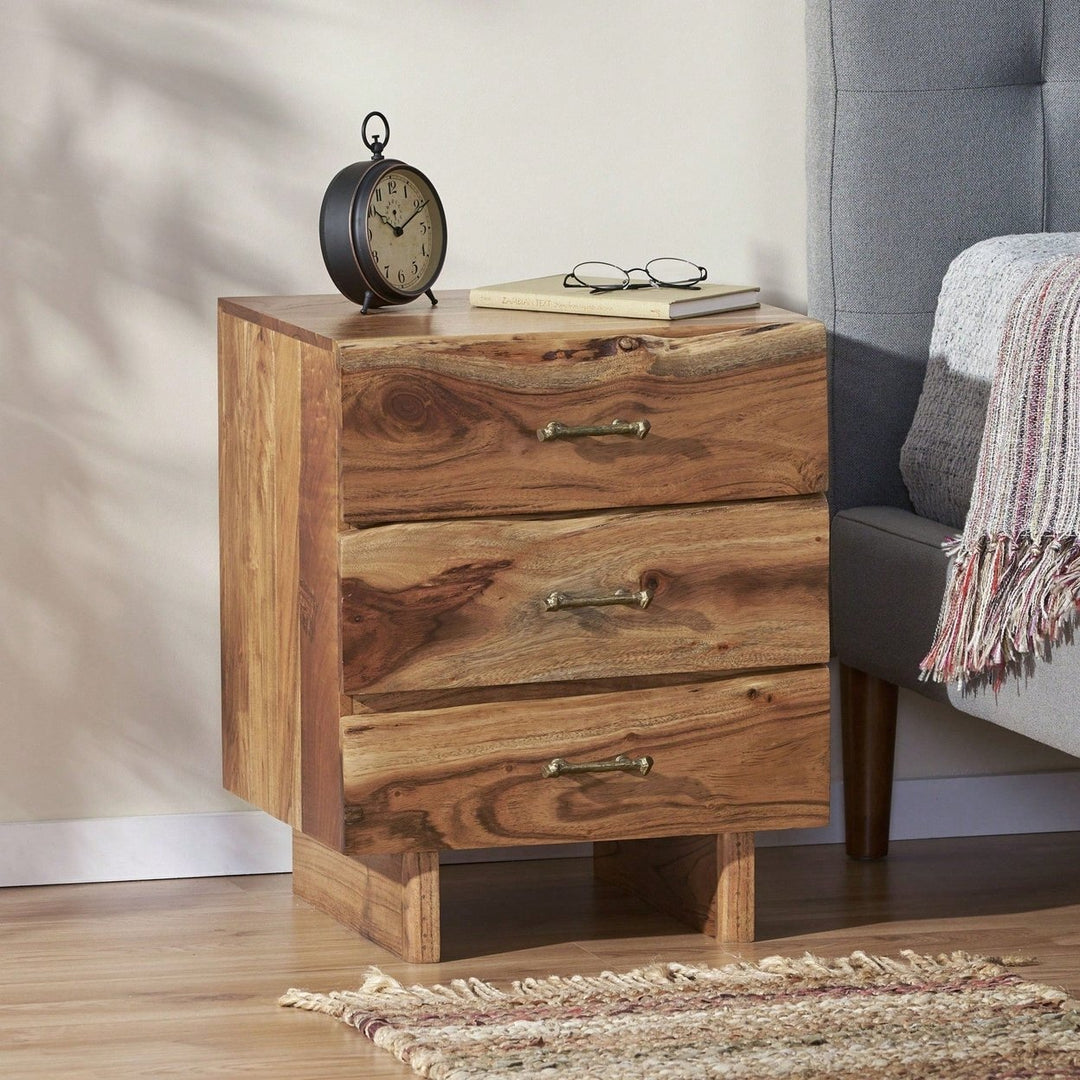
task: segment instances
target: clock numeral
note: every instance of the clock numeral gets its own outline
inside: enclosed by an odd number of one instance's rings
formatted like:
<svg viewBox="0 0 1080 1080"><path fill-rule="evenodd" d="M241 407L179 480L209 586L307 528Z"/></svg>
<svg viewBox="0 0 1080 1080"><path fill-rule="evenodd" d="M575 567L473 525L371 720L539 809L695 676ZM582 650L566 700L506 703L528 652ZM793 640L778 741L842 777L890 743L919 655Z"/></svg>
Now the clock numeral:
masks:
<svg viewBox="0 0 1080 1080"><path fill-rule="evenodd" d="M369 244L373 241L373 231L370 227L367 230L367 236Z"/></svg>
<svg viewBox="0 0 1080 1080"><path fill-rule="evenodd" d="M419 230L421 235L426 235L429 230L429 224L425 221L421 221Z"/></svg>
<svg viewBox="0 0 1080 1080"><path fill-rule="evenodd" d="M404 284L407 279L404 270L399 270L397 276L400 284Z"/></svg>
<svg viewBox="0 0 1080 1080"><path fill-rule="evenodd" d="M381 203L383 200L383 191L381 187L376 187L374 194L375 194L375 200Z"/></svg>
<svg viewBox="0 0 1080 1080"><path fill-rule="evenodd" d="M371 253L373 259L377 264L379 260L379 256L377 251L373 248Z"/></svg>
<svg viewBox="0 0 1080 1080"><path fill-rule="evenodd" d="M390 268L389 264L383 265L382 271L386 279L389 280L390 274Z"/></svg>
<svg viewBox="0 0 1080 1080"><path fill-rule="evenodd" d="M426 243L422 243L420 251L422 257L428 257L429 253Z"/></svg>
<svg viewBox="0 0 1080 1080"><path fill-rule="evenodd" d="M397 193L398 187L397 181L393 178L387 180L387 188L388 194L392 195Z"/></svg>

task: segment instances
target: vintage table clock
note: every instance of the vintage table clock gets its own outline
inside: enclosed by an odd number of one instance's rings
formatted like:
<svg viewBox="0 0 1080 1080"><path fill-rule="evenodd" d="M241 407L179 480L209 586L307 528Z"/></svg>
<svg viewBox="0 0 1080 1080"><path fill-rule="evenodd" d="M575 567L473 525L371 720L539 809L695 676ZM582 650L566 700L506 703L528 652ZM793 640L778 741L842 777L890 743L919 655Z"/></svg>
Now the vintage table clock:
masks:
<svg viewBox="0 0 1080 1080"><path fill-rule="evenodd" d="M320 215L320 240L325 265L336 287L345 297L362 306L364 314L372 308L408 303L425 293L433 305L438 302L430 289L442 268L446 251L446 221L441 201L431 181L412 165L382 156L390 138L389 122L381 112L370 112L362 125L362 141L372 153L372 160L349 165L336 175L325 192ZM368 124L376 118L384 127L383 135L368 136Z"/></svg>

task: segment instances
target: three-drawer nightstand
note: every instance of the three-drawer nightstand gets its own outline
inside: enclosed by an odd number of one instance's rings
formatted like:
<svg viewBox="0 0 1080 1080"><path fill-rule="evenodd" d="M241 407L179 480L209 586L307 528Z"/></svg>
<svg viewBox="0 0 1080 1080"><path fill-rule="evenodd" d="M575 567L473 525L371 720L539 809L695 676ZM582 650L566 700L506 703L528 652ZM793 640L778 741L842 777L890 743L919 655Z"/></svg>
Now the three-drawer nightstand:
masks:
<svg viewBox="0 0 1080 1080"><path fill-rule="evenodd" d="M221 540L224 779L230 790L293 826L295 893L408 960L439 959L439 851L592 841L596 870L705 931L730 941L753 938L754 831L821 825L829 818L825 339L822 324L769 306L673 323L470 308L464 294L443 293L437 308L418 305L366 314L337 296L224 299L219 304Z"/></svg>

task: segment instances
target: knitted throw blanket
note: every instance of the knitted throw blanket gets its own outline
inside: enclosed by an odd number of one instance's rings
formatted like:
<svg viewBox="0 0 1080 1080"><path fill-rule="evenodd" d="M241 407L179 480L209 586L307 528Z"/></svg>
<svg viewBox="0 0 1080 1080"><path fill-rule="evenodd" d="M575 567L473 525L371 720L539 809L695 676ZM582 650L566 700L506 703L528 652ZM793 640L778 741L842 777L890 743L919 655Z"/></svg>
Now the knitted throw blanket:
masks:
<svg viewBox="0 0 1080 1080"><path fill-rule="evenodd" d="M974 685L989 681L996 689L1008 674L1020 671L1033 657L1043 657L1069 630L1080 604L1080 330L1080 256L1070 255L1047 260L1033 271L1009 306L993 378L971 502L961 537L949 545L954 562L931 649L921 665L924 678Z"/></svg>

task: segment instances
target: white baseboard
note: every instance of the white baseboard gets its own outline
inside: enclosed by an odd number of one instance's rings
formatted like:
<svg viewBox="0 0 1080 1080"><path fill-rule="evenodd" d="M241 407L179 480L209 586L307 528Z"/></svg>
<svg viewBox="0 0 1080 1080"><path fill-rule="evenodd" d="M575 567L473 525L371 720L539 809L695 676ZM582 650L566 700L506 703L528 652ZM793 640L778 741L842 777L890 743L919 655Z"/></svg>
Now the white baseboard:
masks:
<svg viewBox="0 0 1080 1080"><path fill-rule="evenodd" d="M894 783L891 836L892 840L925 839L940 837L998 835L1070 831L1080 831L1080 769L1059 772L901 780ZM758 846L843 843L843 784L833 783L830 825L821 828L757 834Z"/></svg>
<svg viewBox="0 0 1080 1080"><path fill-rule="evenodd" d="M106 818L0 824L0 886L41 885L291 872L291 828L258 811L227 812Z"/></svg>
<svg viewBox="0 0 1080 1080"><path fill-rule="evenodd" d="M257 810L232 812L34 822L0 823L0 887L291 872L291 830ZM1080 830L1080 770L1060 772L897 781L894 788L892 836L894 840ZM758 845L842 843L842 784L833 785L832 821L824 828L758 833ZM446 862L588 854L588 844L564 847L523 848L489 853L449 853Z"/></svg>

